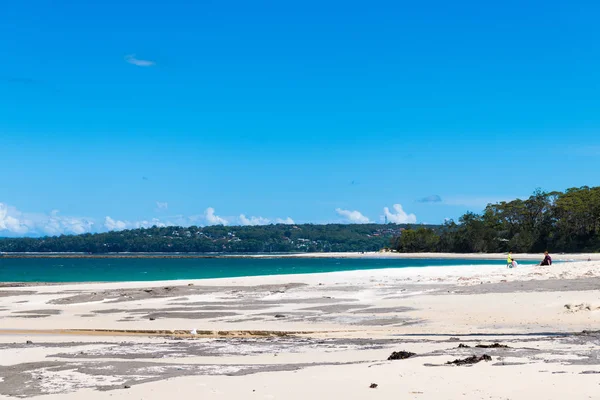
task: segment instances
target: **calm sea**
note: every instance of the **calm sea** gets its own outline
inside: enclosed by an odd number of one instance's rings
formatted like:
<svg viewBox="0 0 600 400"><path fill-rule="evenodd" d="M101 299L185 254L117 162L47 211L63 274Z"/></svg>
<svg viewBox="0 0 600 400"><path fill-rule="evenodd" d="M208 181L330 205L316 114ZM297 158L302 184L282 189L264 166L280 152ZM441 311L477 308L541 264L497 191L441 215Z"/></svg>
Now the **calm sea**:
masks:
<svg viewBox="0 0 600 400"><path fill-rule="evenodd" d="M0 282L105 282L192 279L291 274L321 273L327 272L395 268L466 265L505 265L504 260L428 259L348 259L270 258L266 259L252 258L130 258L126 259L104 258L0 258Z"/></svg>

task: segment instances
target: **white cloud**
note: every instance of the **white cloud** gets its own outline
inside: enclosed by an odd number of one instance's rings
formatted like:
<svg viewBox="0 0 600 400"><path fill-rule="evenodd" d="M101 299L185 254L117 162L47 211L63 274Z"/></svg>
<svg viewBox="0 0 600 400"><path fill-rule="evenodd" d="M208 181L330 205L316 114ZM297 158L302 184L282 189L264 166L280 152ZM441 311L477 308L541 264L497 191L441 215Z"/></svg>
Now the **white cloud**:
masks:
<svg viewBox="0 0 600 400"><path fill-rule="evenodd" d="M3 232L15 234L24 234L28 233L29 229L26 224L23 224L20 219L20 213L14 208L7 205L3 203L0 203L0 232Z"/></svg>
<svg viewBox="0 0 600 400"><path fill-rule="evenodd" d="M134 229L141 228L147 228L155 226L160 227L173 226L178 225L174 223L169 221L164 222L156 218L152 218L151 220L143 220L134 222L133 225Z"/></svg>
<svg viewBox="0 0 600 400"><path fill-rule="evenodd" d="M106 216L105 219L104 226L107 230L111 231L115 231L128 229L129 222L125 221L115 220L108 216Z"/></svg>
<svg viewBox="0 0 600 400"><path fill-rule="evenodd" d="M286 224L290 225L295 223L293 219L289 217L285 218L286 219L278 218L272 220L268 218L258 216L258 217L255 216L247 217L243 214L241 214L238 219L241 225L250 226L262 225L277 224Z"/></svg>
<svg viewBox="0 0 600 400"><path fill-rule="evenodd" d="M384 207L384 216L387 217L388 222L403 224L412 223L416 223L417 219L415 214L407 214L402 208L401 204L394 204L393 209L395 213L390 211L389 207Z"/></svg>
<svg viewBox="0 0 600 400"><path fill-rule="evenodd" d="M211 207L210 207L205 210L205 215L204 213L205 218L209 225L227 225L228 221L225 219L215 214L215 209Z"/></svg>
<svg viewBox="0 0 600 400"><path fill-rule="evenodd" d="M273 223L282 224L295 224L294 220L290 217L273 219L257 216L248 217L242 213L239 217L222 217L215 214L215 209L210 207L201 215L187 216L179 215L167 216L145 220L136 220L118 219L107 215L103 220L93 221L95 219L61 215L57 209L47 214L39 213L24 213L15 208L4 203L0 203L0 236L41 236L48 235L53 236L65 234L80 234L93 232L116 231L129 229L148 228L154 226L163 227L172 226L211 225L229 225L233 223L244 225L265 225ZM156 202L157 206L164 210L168 209L168 203Z"/></svg>
<svg viewBox="0 0 600 400"><path fill-rule="evenodd" d="M60 216L58 210L53 210L49 215L37 213L24 213L13 207L0 202L0 233L11 236L18 235L51 235L51 236L63 234L82 234L92 231L94 224L91 219L69 216Z"/></svg>
<svg viewBox="0 0 600 400"><path fill-rule="evenodd" d="M270 224L271 221L267 218L259 217L252 216L248 218L244 214L240 214L239 218L241 225L253 225L251 226L260 225L266 225Z"/></svg>
<svg viewBox="0 0 600 400"><path fill-rule="evenodd" d="M125 56L125 60L129 63L140 67L150 67L155 65L156 63L153 61L148 60L138 59L135 54L131 54L133 55L129 55Z"/></svg>
<svg viewBox="0 0 600 400"><path fill-rule="evenodd" d="M275 223L280 224L284 224L291 225L295 224L294 220L292 218L288 217L284 219L278 218L275 221Z"/></svg>
<svg viewBox="0 0 600 400"><path fill-rule="evenodd" d="M336 210L337 214L343 217L352 223L370 223L369 219L360 212L355 210L355 211L340 209L342 208L337 208Z"/></svg>
<svg viewBox="0 0 600 400"><path fill-rule="evenodd" d="M53 210L48 218L43 218L40 222L41 228L45 234L53 236L63 234L81 234L91 232L93 228L94 224L90 219L66 216L59 216L59 210Z"/></svg>
<svg viewBox="0 0 600 400"><path fill-rule="evenodd" d="M157 201L156 204L158 210L168 210L168 203L166 202L161 202Z"/></svg>
<svg viewBox="0 0 600 400"><path fill-rule="evenodd" d="M156 218L149 220L132 221L122 220L116 220L108 216L104 220L104 228L109 231L117 231L129 229L149 228L154 226L161 227L171 226L176 224L168 222L164 222Z"/></svg>

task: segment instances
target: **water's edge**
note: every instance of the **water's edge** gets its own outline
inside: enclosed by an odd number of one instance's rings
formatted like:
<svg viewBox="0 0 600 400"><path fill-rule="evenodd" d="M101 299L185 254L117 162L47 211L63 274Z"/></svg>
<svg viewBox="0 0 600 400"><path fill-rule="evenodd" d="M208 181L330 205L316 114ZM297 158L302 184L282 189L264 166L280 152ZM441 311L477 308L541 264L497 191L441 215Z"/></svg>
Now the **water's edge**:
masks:
<svg viewBox="0 0 600 400"><path fill-rule="evenodd" d="M227 258L0 258L0 282L45 282L50 283L156 281L196 279L227 278L258 276L320 273L395 268L488 265L504 266L505 262L501 260L465 259L346 258ZM522 265L534 264L534 261L523 261Z"/></svg>

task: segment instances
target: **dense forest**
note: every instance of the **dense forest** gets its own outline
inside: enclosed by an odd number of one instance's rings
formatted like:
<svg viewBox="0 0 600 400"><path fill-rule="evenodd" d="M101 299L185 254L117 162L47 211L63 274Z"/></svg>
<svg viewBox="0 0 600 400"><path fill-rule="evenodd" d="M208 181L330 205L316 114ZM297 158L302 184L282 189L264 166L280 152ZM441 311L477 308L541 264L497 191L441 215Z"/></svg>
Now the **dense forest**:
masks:
<svg viewBox="0 0 600 400"><path fill-rule="evenodd" d="M458 222L448 221L441 228L421 227L405 230L395 238L392 247L401 252L455 252L459 253L474 252L541 252L545 250L556 252L600 252L600 187L581 187L568 189L564 192L545 192L537 189L527 200L516 200L488 205L482 213L478 214L470 212L463 215Z"/></svg>
<svg viewBox="0 0 600 400"><path fill-rule="evenodd" d="M177 252L261 253L274 252L331 252L376 251L389 246L393 238L399 236L406 225L357 224L301 225L278 225L260 226L155 227L104 233L36 238L8 238L0 239L0 252L74 252L95 253L148 252L168 253Z"/></svg>

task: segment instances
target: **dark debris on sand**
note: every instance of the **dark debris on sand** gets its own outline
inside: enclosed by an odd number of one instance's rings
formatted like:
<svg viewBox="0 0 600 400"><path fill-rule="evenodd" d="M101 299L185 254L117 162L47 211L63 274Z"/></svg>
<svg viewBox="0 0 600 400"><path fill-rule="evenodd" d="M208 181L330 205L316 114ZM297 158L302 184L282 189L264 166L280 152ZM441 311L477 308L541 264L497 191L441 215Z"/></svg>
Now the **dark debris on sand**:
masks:
<svg viewBox="0 0 600 400"><path fill-rule="evenodd" d="M576 336L600 336L600 330L583 330L582 332L573 334Z"/></svg>
<svg viewBox="0 0 600 400"><path fill-rule="evenodd" d="M509 348L509 346L498 343L495 343L487 345L481 344L479 344L474 347L478 348L483 348L487 349L496 348ZM462 344L459 344L458 348L470 348L470 346L460 343Z"/></svg>
<svg viewBox="0 0 600 400"><path fill-rule="evenodd" d="M412 357L416 355L416 353L408 352L404 351L400 351L398 352L393 352L388 358L388 360L397 360L406 359Z"/></svg>
<svg viewBox="0 0 600 400"><path fill-rule="evenodd" d="M481 356L478 356L480 357L473 355L475 356L468 357L464 359L457 359L453 361L449 361L445 364L460 365L470 365L478 363L481 361L491 361L492 359L489 355L485 354Z"/></svg>
<svg viewBox="0 0 600 400"><path fill-rule="evenodd" d="M474 347L479 348L487 348L485 349L494 348L509 348L509 346L498 343L492 343L494 344L487 345L479 344Z"/></svg>

